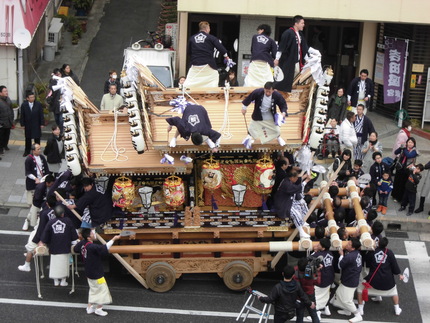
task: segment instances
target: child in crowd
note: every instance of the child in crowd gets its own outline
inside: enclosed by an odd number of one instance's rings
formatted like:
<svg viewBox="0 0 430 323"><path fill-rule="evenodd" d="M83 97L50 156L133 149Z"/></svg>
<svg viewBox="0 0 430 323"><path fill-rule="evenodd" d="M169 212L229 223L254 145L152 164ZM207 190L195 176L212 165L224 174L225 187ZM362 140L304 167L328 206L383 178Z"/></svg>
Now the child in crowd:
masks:
<svg viewBox="0 0 430 323"><path fill-rule="evenodd" d="M410 217L413 213L415 207L415 203L417 191L417 187L421 178L420 174L424 169L423 164L419 164L414 167L410 167L409 171L409 175L407 181L405 185L405 190L401 204L401 208L398 211L400 212L405 210L407 205L409 204L409 208L406 215Z"/></svg>
<svg viewBox="0 0 430 323"><path fill-rule="evenodd" d="M379 203L378 207L377 212L381 212L384 216L386 214L387 210L387 204L389 195L393 188L393 182L391 179L391 175L389 171L385 171L382 175L382 178L379 180L377 188L379 197Z"/></svg>
<svg viewBox="0 0 430 323"><path fill-rule="evenodd" d="M363 163L362 160L358 159L357 158L354 162L353 168L350 175L351 177L353 176L358 180L364 173L363 169L362 171L362 167Z"/></svg>

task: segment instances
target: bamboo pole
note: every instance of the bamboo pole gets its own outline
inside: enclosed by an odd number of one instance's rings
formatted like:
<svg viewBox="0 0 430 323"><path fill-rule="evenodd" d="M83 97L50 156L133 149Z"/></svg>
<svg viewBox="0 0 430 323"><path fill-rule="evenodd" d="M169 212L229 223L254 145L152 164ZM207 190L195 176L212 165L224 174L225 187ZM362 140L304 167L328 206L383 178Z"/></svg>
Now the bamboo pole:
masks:
<svg viewBox="0 0 430 323"><path fill-rule="evenodd" d="M238 243L199 244L180 244L158 245L115 245L110 248L109 252L114 253L130 253L134 254L143 253L186 253L219 252L276 252L305 251L301 246L299 242L287 241L276 241L272 242L260 242ZM340 247L345 248L348 241L342 241ZM311 243L313 248L320 242L315 241Z"/></svg>
<svg viewBox="0 0 430 323"><path fill-rule="evenodd" d="M323 188L313 188L309 190L308 194L312 196L318 196L320 193L322 189ZM348 191L347 188L339 188L339 193L336 195L340 196L344 196L348 195Z"/></svg>
<svg viewBox="0 0 430 323"><path fill-rule="evenodd" d="M361 238L361 244L368 248L373 248L373 240L372 240L369 232L369 228L365 219L363 211L360 204L360 199L358 191L354 181L350 180L347 184L352 202L354 210L356 214L357 225L359 229Z"/></svg>
<svg viewBox="0 0 430 323"><path fill-rule="evenodd" d="M147 289L149 288L144 278L140 275L137 272L130 264L117 253L113 252L110 249L109 252L113 254L113 255L130 273L133 277ZM55 192L56 196L61 200L66 207L67 207L68 204L60 194L56 191ZM106 242L97 232L96 234L97 239L103 244L106 244ZM82 221L82 217L75 211L77 210L71 209L72 213L80 220Z"/></svg>
<svg viewBox="0 0 430 323"><path fill-rule="evenodd" d="M313 212L320 201L324 193L328 192L329 185L325 185L316 200L313 201L312 204L304 218L305 222L312 212ZM342 168L345 162L346 161L342 161L342 162L330 178L328 183L330 183L336 178L337 178L338 173ZM282 256L283 256L284 252L278 252L278 253L274 258L271 263L271 267L274 268ZM288 239L288 241L292 241L296 236L298 232L297 228L295 230Z"/></svg>

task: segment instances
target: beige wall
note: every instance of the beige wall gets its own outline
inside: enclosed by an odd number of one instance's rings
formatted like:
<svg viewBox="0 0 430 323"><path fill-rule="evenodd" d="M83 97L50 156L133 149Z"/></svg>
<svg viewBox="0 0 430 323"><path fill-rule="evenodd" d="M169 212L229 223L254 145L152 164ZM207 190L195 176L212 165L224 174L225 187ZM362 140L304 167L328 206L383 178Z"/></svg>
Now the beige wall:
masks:
<svg viewBox="0 0 430 323"><path fill-rule="evenodd" d="M177 65L176 67L178 71L178 77L182 76L187 74L186 63L187 44L188 40L187 38L188 18L188 14L181 12L178 15L178 36L177 61Z"/></svg>
<svg viewBox="0 0 430 323"><path fill-rule="evenodd" d="M285 16L290 17L299 14L306 18L319 19L354 20L361 21L414 23L429 24L430 0L357 0L304 0L300 1L292 0L273 0L269 3L259 0L219 0L215 1L199 0L178 0L178 11L191 13L196 12L210 14L230 14L253 15L264 15L281 17Z"/></svg>
<svg viewBox="0 0 430 323"><path fill-rule="evenodd" d="M360 35L361 35L360 41L359 48L360 57L357 70L357 77L360 70L365 69L369 70L369 77L373 78L374 66L375 57L376 53L376 42L378 23L370 22L364 22L361 27Z"/></svg>

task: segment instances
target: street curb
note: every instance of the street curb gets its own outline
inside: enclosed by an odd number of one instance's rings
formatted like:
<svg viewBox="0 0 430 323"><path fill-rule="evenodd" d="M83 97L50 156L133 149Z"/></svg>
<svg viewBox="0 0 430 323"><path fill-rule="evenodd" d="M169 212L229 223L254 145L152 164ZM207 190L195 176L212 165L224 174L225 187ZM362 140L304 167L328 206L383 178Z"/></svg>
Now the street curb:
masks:
<svg viewBox="0 0 430 323"><path fill-rule="evenodd" d="M397 224L401 226L399 230L404 231L426 232L430 232L430 220L426 219L416 218L410 218L386 216L380 216L376 219L383 223L385 228L387 228L388 224Z"/></svg>
<svg viewBox="0 0 430 323"><path fill-rule="evenodd" d="M421 129L417 129L413 128L412 131L412 133L417 135L428 140L430 140L430 133L425 131Z"/></svg>

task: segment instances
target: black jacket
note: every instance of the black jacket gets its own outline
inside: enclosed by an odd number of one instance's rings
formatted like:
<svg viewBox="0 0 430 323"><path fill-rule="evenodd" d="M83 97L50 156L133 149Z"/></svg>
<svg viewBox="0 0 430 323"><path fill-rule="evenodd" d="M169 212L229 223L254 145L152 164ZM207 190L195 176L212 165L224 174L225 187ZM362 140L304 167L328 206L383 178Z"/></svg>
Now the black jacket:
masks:
<svg viewBox="0 0 430 323"><path fill-rule="evenodd" d="M367 141L370 134L375 131L375 129L372 122L369 117L368 118L365 114L363 117L363 125L362 132L357 134L358 143L364 144ZM355 124L354 122L354 126L355 128Z"/></svg>
<svg viewBox="0 0 430 323"><path fill-rule="evenodd" d="M44 154L47 158L48 163L52 164L61 163L61 161L64 157L64 145L62 141L61 136L58 140L56 136L52 134L49 138L47 142L46 146L44 150ZM63 144L63 150L60 154L57 142L61 140L61 144Z"/></svg>
<svg viewBox="0 0 430 323"><path fill-rule="evenodd" d="M94 184L91 190L85 193L76 203L76 208L81 216L88 205L90 212L92 227L96 227L104 223L109 220L112 216L113 209L112 202L98 187Z"/></svg>
<svg viewBox="0 0 430 323"><path fill-rule="evenodd" d="M190 56L190 64L193 65L200 66L208 64L212 68L216 70L217 68L216 62L214 56L214 48L218 49L222 58L227 52L225 48L216 37L212 35L202 31L200 32L190 37L188 44L188 53Z"/></svg>
<svg viewBox="0 0 430 323"><path fill-rule="evenodd" d="M346 96L342 96L340 105L336 104L336 100L337 94L335 94L330 97L328 104L328 109L327 118L330 119L336 119L338 123L339 123L345 119L346 111L347 100Z"/></svg>
<svg viewBox="0 0 430 323"><path fill-rule="evenodd" d="M353 167L352 169L352 166L351 159L348 159L344 164L342 168L338 173L338 178L336 178L340 181L347 181L351 175ZM337 170L341 163L341 161L339 157L336 157L333 163L333 170L334 172ZM350 173L350 175L345 174L348 170Z"/></svg>
<svg viewBox="0 0 430 323"><path fill-rule="evenodd" d="M284 219L290 217L290 212L292 205L293 201L296 197L296 194L300 194L302 191L302 181L300 177L295 183L291 182L288 178L284 178L284 179L279 186L277 191L275 195L275 209L279 217Z"/></svg>
<svg viewBox="0 0 430 323"><path fill-rule="evenodd" d="M272 68L274 65L274 60L276 56L277 49L278 47L275 41L269 37L263 34L258 34L253 36L252 40L251 49L251 61L258 60L267 62Z"/></svg>
<svg viewBox="0 0 430 323"><path fill-rule="evenodd" d="M359 91L359 87L361 79L360 77L355 77L351 82L348 88L347 94L352 97L351 98L351 106L356 107L358 102ZM370 97L368 101L366 101L366 107L369 107L374 94L374 86L373 82L370 78L366 78L365 83L365 97L368 97L370 94Z"/></svg>
<svg viewBox="0 0 430 323"><path fill-rule="evenodd" d="M32 139L37 138L41 138L41 126L44 126L44 119L43 108L40 102L34 101L32 110L30 108L29 101L25 101L21 106L21 114L20 123L22 127L25 127L25 137Z"/></svg>
<svg viewBox="0 0 430 323"><path fill-rule="evenodd" d="M12 127L13 123L14 115L12 107L12 103L9 97L0 97L0 126L9 129Z"/></svg>
<svg viewBox="0 0 430 323"><path fill-rule="evenodd" d="M264 88L260 88L255 90L242 101L243 106L248 106L254 100L254 109L252 115L252 119L255 121L262 121L263 119L260 107L262 103L264 95L265 95ZM271 111L275 119L276 111L276 106L278 106L281 112L285 112L287 117L287 104L284 98L279 92L275 91L272 95L271 102Z"/></svg>
<svg viewBox="0 0 430 323"><path fill-rule="evenodd" d="M375 251L371 251L367 253L365 257L367 266L370 268L369 274L364 278L368 283L375 272L382 259L382 262L378 270L370 282L372 287L378 290L389 290L396 285L394 275L399 275L401 272L394 254L391 250L387 249L376 248ZM386 249L387 251L385 255Z"/></svg>
<svg viewBox="0 0 430 323"><path fill-rule="evenodd" d="M388 165L382 162L379 164L375 162L371 165L369 172L369 173L371 176L371 183L377 185L377 184L381 178L382 180L382 174L385 172L390 172L390 169Z"/></svg>
<svg viewBox="0 0 430 323"><path fill-rule="evenodd" d="M61 90L59 89L55 91L53 90L53 86L57 85L58 81L56 79L52 78L51 78L49 82L49 87L52 92L51 96L52 98L49 105L49 110L55 114L60 114L60 104L61 94Z"/></svg>
<svg viewBox="0 0 430 323"><path fill-rule="evenodd" d="M294 280L288 281L290 282L281 281L277 284L273 288L268 296L264 297L260 297L260 301L264 303L271 303L275 305L275 311L280 312L290 312L295 311L296 305L296 300L299 299L305 304L310 306L312 303L309 298L305 293L298 282Z"/></svg>
<svg viewBox="0 0 430 323"><path fill-rule="evenodd" d="M33 174L36 178L37 176L37 167L33 154L32 156L31 154L26 157L25 164L26 187L26 190L31 191L29 190L34 190L36 186L35 180L29 178L28 175ZM41 168L42 176L49 174L49 168L46 160L44 156L40 155L42 166Z"/></svg>

